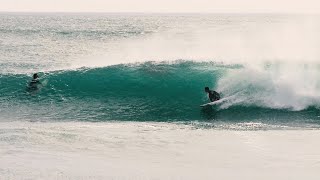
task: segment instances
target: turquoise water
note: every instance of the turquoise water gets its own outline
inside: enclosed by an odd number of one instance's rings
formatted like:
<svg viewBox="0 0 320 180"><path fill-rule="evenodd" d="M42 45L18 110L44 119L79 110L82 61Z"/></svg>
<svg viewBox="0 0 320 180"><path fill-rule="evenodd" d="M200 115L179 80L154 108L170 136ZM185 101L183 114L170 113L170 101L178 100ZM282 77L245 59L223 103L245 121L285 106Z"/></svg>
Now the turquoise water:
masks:
<svg viewBox="0 0 320 180"><path fill-rule="evenodd" d="M320 99L318 95L320 88L319 63L314 60L318 58L312 46L306 47L311 42L318 44L317 38L307 37L294 47L289 46L290 42L278 41L289 47L279 51L277 39L285 34L288 27L295 27L311 17L297 17L270 15L266 16L244 15L240 16L232 15L140 15L94 14L88 15L64 14L60 15L50 14L1 14L0 40L0 115L2 120L55 121L152 121L189 123L202 122L212 126L223 123L231 124L242 123L262 123L272 125L307 127L318 127L320 120ZM205 85L215 89L229 100L216 106L200 108L199 105L209 102L204 91ZM28 92L27 87L33 72L38 72L43 86L37 91ZM303 46L303 51L290 51ZM272 27L275 31L261 31ZM299 29L298 34L305 32L305 29ZM272 36L272 41L262 35ZM316 30L318 26L310 28Z"/></svg>
<svg viewBox="0 0 320 180"><path fill-rule="evenodd" d="M227 67L217 65L210 63L177 62L176 64L161 64L147 63L132 65L118 65L102 68L71 70L73 71L59 71L42 74L42 82L48 83L36 93L29 93L25 90L30 77L23 75L9 75L1 77L1 85L7 88L1 90L2 97L10 104L17 104L17 108L21 106L28 106L27 110L23 108L22 111L29 111L30 108L43 113L42 119L47 116L53 118L64 119L103 120L153 120L157 121L184 120L198 120L202 119L199 105L208 101L203 90L205 85L216 83L218 77ZM30 113L23 112L29 116L23 118L34 118ZM53 112L51 108L57 109ZM59 112L56 117L57 110Z"/></svg>
<svg viewBox="0 0 320 180"><path fill-rule="evenodd" d="M242 71L244 67L240 66L229 66L213 63L196 63L188 61L179 61L172 64L147 62L141 64L117 65L101 68L72 70L68 71L57 71L39 74L44 85L37 91L28 91L27 87L31 77L24 75L5 75L1 77L2 95L1 114L12 118L32 120L65 120L98 121L118 120L125 121L176 121L189 123L195 121L216 123L227 122L235 123L248 122L261 122L269 124L285 124L293 126L302 125L317 125L319 121L319 116L318 104L312 104L299 110L291 109L295 107L278 107L264 104L258 100L250 102L244 101L237 102L243 94L239 94L230 100L215 106L202 108L198 106L209 101L204 91L204 86L218 87L218 82L230 71ZM252 94L264 94L256 91L257 87L260 91L259 84L249 84L247 88L242 90L244 94L249 93L248 98L253 98ZM229 94L224 94L222 90L222 97L229 97Z"/></svg>

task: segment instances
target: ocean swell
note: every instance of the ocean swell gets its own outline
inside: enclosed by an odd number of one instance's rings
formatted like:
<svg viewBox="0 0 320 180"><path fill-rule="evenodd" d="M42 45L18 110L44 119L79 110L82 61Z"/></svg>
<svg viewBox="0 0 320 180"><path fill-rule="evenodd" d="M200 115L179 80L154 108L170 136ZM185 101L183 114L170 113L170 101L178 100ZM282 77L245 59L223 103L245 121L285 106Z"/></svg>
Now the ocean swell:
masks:
<svg viewBox="0 0 320 180"><path fill-rule="evenodd" d="M264 63L258 64L244 64L226 65L222 63L210 62L177 61L173 62L148 62L136 64L124 64L98 68L82 68L74 70L69 70L39 73L41 77L40 81L44 84L38 91L30 92L26 89L31 75L5 74L0 75L0 95L1 107L0 113L3 118L11 118L33 120L50 120L54 119L67 120L101 121L112 120L163 121L192 121L196 120L205 121L271 121L275 119L279 121L307 121L317 122L319 111L320 98L317 93L320 89L319 72L318 74L319 65L313 64ZM199 108L199 105L209 102L203 90L205 86L215 89L222 94L222 97L230 99L214 107Z"/></svg>

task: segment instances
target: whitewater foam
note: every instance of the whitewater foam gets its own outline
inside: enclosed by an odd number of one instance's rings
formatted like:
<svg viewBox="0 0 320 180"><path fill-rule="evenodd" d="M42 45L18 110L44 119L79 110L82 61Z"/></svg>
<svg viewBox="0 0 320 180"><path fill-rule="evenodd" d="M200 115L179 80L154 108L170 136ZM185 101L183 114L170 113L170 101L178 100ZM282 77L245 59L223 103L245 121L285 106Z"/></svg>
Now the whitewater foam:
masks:
<svg viewBox="0 0 320 180"><path fill-rule="evenodd" d="M220 79L218 87L220 91L225 93L226 96L237 94L233 103L229 104L229 106L239 104L251 105L253 104L271 108L280 108L296 110L300 110L305 109L311 106L318 106L320 103L319 89L320 91L319 67L319 63L268 63L260 66L254 65L246 66L246 68L230 70L227 74Z"/></svg>
<svg viewBox="0 0 320 180"><path fill-rule="evenodd" d="M180 125L169 123L113 122L92 123L88 122L53 122L49 123L39 122L0 122L0 154L1 158L0 165L0 176L5 179L64 179L68 180L87 179L183 179L266 179L302 179L306 178L314 180L318 179L319 169L319 131L290 130L258 131L231 131L196 128L186 125Z"/></svg>

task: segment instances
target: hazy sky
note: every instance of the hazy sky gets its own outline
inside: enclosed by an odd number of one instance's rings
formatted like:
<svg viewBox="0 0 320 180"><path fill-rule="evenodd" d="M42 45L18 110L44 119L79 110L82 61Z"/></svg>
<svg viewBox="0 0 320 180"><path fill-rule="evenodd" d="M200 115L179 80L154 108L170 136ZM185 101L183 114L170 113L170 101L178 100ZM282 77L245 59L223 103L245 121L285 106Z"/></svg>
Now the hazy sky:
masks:
<svg viewBox="0 0 320 180"><path fill-rule="evenodd" d="M264 12L303 13L320 13L320 4L319 0L0 0L0 11L22 11L45 12L49 11L78 12L182 12L219 13L235 13L239 12L250 13Z"/></svg>

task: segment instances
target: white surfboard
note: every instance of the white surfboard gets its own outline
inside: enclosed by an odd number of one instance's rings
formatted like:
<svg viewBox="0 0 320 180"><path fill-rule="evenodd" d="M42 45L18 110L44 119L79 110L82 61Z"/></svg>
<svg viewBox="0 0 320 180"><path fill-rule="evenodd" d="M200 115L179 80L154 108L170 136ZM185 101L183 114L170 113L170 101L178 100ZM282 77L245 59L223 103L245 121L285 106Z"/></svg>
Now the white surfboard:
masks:
<svg viewBox="0 0 320 180"><path fill-rule="evenodd" d="M207 103L202 105L200 105L200 107L211 106L220 104L231 99L233 96L228 96L230 97L225 97L219 100L212 102Z"/></svg>
<svg viewBox="0 0 320 180"><path fill-rule="evenodd" d="M211 106L222 103L225 99L223 97L222 99L212 102L201 105L200 106L200 107Z"/></svg>

